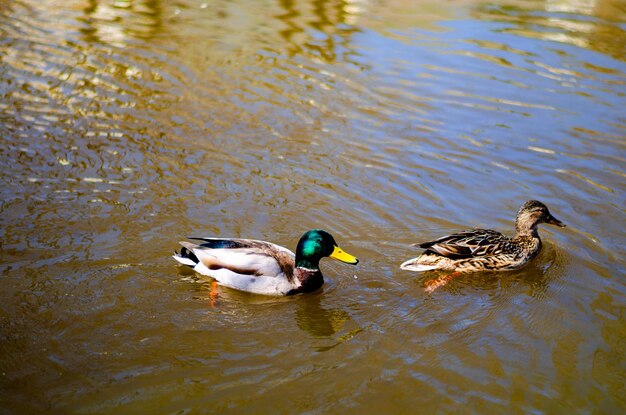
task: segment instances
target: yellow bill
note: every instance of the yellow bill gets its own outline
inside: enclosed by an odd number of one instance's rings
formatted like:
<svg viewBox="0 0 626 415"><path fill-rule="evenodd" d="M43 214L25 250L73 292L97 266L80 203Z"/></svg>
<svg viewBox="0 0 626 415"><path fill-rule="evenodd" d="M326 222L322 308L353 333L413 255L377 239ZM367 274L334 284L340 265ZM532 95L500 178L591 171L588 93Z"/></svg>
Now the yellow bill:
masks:
<svg viewBox="0 0 626 415"><path fill-rule="evenodd" d="M352 264L356 264L360 261L355 257L345 252L340 248L338 246L334 246L334 249L330 257L341 261L347 263Z"/></svg>

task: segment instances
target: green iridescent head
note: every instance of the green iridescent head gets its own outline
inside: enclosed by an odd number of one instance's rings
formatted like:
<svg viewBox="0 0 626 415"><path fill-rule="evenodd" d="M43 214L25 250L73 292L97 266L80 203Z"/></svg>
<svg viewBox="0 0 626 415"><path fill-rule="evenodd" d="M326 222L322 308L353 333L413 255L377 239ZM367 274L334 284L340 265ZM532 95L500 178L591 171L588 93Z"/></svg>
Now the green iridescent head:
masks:
<svg viewBox="0 0 626 415"><path fill-rule="evenodd" d="M318 269L320 259L324 257L331 257L346 263L355 264L359 262L357 258L343 251L337 244L333 237L327 231L317 229L308 231L303 235L298 243L296 251L296 267L301 267L311 269Z"/></svg>

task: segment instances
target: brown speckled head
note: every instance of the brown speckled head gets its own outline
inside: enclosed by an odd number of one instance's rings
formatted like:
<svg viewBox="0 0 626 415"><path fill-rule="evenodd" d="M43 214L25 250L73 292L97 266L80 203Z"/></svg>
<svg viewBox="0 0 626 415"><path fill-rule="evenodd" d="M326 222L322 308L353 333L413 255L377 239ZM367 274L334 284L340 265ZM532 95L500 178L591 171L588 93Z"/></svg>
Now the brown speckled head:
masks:
<svg viewBox="0 0 626 415"><path fill-rule="evenodd" d="M530 200L522 205L517 215L516 222L516 231L520 234L536 233L537 224L544 223L555 225L561 227L565 227L566 225L552 215L545 204L535 200Z"/></svg>

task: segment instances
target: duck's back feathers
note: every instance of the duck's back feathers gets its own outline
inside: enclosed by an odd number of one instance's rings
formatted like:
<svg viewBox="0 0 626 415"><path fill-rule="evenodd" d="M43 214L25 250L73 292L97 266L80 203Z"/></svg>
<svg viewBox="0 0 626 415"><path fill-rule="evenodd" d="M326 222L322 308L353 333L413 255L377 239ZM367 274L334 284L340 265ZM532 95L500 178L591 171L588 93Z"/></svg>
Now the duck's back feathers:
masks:
<svg viewBox="0 0 626 415"><path fill-rule="evenodd" d="M427 250L426 253L430 253L446 257L452 259L460 259L500 254L506 251L510 245L511 239L497 231L485 229L474 229L445 236L433 241L413 245Z"/></svg>
<svg viewBox="0 0 626 415"><path fill-rule="evenodd" d="M445 236L433 241L413 245L425 249L421 256L407 261L400 265L402 269L413 271L445 270L467 272L490 269L518 267L522 259L520 256L521 252L518 246L508 237L494 230L482 229L474 229Z"/></svg>
<svg viewBox="0 0 626 415"><path fill-rule="evenodd" d="M471 272L483 270L507 270L519 268L538 253L541 245L539 238L531 238L519 237L512 239L494 230L482 229L474 229L445 236L436 240L415 245L425 249L419 257L409 260L400 265L402 269L413 271L444 270L464 272Z"/></svg>
<svg viewBox="0 0 626 415"><path fill-rule="evenodd" d="M199 237L188 237L188 239L201 241L204 242L198 246L209 248L214 248L212 249L221 248L229 249L240 248L266 248L277 249L290 252L292 252L280 246L269 242L251 239L231 238L221 238Z"/></svg>

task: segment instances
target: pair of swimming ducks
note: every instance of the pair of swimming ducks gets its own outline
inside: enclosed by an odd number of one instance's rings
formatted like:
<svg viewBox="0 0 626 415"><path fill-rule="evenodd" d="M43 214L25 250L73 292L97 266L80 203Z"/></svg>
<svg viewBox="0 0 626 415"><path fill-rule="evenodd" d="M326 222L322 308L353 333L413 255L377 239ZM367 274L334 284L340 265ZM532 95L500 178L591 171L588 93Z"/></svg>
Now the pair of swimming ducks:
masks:
<svg viewBox="0 0 626 415"><path fill-rule="evenodd" d="M319 260L324 257L330 257L351 264L358 264L358 259L342 250L331 235L323 230L310 230L303 235L298 243L295 254L284 247L268 242L249 239L225 238L189 238L203 243L180 242L183 248L172 257L177 261L192 268L198 273L212 277L221 285L243 291L266 295L289 295L315 291L323 285L323 277L319 267ZM565 227L563 223L554 217L543 203L532 200L523 204L518 213L515 224L516 236L510 238L494 230L475 229L453 234L428 242L412 245L425 249L421 256L408 260L399 266L403 269L413 271L441 270L456 273L487 271L513 270L524 266L540 252L541 244L537 228L538 224L544 223Z"/></svg>

